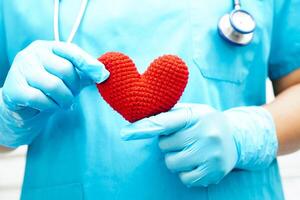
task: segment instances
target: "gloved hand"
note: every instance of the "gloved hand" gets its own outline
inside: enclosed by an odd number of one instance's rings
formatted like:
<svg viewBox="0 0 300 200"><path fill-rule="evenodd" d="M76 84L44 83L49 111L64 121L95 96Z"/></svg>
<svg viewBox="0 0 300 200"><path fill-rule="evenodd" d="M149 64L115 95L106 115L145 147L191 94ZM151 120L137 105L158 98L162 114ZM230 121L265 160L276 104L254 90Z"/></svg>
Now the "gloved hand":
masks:
<svg viewBox="0 0 300 200"><path fill-rule="evenodd" d="M8 74L3 87L0 91L0 145L10 147L16 147L24 144L28 144L32 141L45 125L49 116L59 109L65 109L70 107L75 96L78 95L82 88L89 85L102 82L109 76L109 72L105 68L98 60L93 58L77 46L73 44L45 41L36 41L20 52L16 56Z"/></svg>
<svg viewBox="0 0 300 200"><path fill-rule="evenodd" d="M217 184L227 174L234 168L238 168L250 170L261 169L267 167L273 160L276 156L277 148L277 138L275 132L274 123L270 114L263 107L242 107L229 110L224 112L220 112L206 105L196 104L177 104L171 111L147 118L141 120L129 125L121 130L121 135L124 140L144 139L159 136L159 147L165 155L165 161L168 168L173 172L177 172L183 183L188 186L207 186L211 184Z"/></svg>

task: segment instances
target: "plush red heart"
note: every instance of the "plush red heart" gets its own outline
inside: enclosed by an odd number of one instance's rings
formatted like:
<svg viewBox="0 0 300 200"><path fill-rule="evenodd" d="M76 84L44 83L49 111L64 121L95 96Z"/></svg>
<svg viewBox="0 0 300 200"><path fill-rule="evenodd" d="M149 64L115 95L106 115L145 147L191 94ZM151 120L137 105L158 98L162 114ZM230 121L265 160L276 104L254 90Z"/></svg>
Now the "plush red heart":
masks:
<svg viewBox="0 0 300 200"><path fill-rule="evenodd" d="M130 122L134 122L145 117L147 117L170 110L177 102L181 96L186 86L188 79L188 69L186 65L179 57L172 55L165 55L154 60L144 74L139 74L133 61L127 56L121 53L115 52L109 52L100 57L98 60L104 64L106 68L110 73L110 77L104 82L96 86L106 102L115 110L121 114L124 118Z"/></svg>

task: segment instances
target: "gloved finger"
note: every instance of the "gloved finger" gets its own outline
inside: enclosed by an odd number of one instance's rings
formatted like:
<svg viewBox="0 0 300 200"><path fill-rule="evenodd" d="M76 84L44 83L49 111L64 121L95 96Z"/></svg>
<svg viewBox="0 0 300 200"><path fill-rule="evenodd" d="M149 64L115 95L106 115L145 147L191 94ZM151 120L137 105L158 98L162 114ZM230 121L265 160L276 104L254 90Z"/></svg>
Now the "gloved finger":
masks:
<svg viewBox="0 0 300 200"><path fill-rule="evenodd" d="M27 93L24 95L22 103L20 102L19 106L28 107L41 111L41 112L50 111L56 110L58 107L56 103L54 101L39 90L31 87L28 87L23 91Z"/></svg>
<svg viewBox="0 0 300 200"><path fill-rule="evenodd" d="M195 169L190 171L178 173L181 180L185 185L189 187L194 186L198 186L207 187L209 184L208 169L206 165L204 164L199 166Z"/></svg>
<svg viewBox="0 0 300 200"><path fill-rule="evenodd" d="M96 83L100 83L104 81L109 77L109 73L105 68L105 67L101 62L94 58L74 44L61 43L57 43L57 45L53 46L53 52L57 55L66 59L73 63L74 66L81 72L82 72L82 76L80 77L82 81L87 82L92 81Z"/></svg>
<svg viewBox="0 0 300 200"><path fill-rule="evenodd" d="M5 89L4 87L2 92L3 98L3 100L8 108L13 111L17 111L18 110L22 107L28 107L41 111L49 111L54 110L58 108L58 105L54 102L52 100L39 90L31 87L29 86L24 78L20 73L16 72L17 73L11 73L14 74L13 79L15 80L14 82L10 81L7 81ZM11 78L9 74L7 80Z"/></svg>
<svg viewBox="0 0 300 200"><path fill-rule="evenodd" d="M165 162L167 166L168 169L173 172L177 172L188 171L193 169L199 165L198 157L202 155L195 156L194 153L196 153L192 150L194 149L188 148L184 150L183 151L167 153L165 156Z"/></svg>
<svg viewBox="0 0 300 200"><path fill-rule="evenodd" d="M187 129L183 129L173 134L165 136L160 136L159 141L159 146L162 152L173 152L180 151L189 146L193 144L197 139L196 135L194 133L193 127L188 127Z"/></svg>
<svg viewBox="0 0 300 200"><path fill-rule="evenodd" d="M72 93L62 80L55 76L45 71L43 67L35 67L32 65L31 67L35 69L30 71L32 72L30 73L26 73L26 77L28 85L35 88L40 90L46 95L49 97L62 108L69 108L71 105L73 101L74 97Z"/></svg>
<svg viewBox="0 0 300 200"><path fill-rule="evenodd" d="M123 140L145 139L163 135L169 135L182 129L192 122L191 115L191 110L184 108L179 108L175 107L168 112L163 113L147 118L138 121L134 123L128 125L121 130L121 136Z"/></svg>
<svg viewBox="0 0 300 200"><path fill-rule="evenodd" d="M43 65L46 70L47 71L52 74L56 76L62 80L68 88L72 91L73 95L77 95L80 91L81 88L80 85L79 75L78 75L76 70L71 62L65 59L54 54L46 54L48 55L43 55L49 57L43 61Z"/></svg>

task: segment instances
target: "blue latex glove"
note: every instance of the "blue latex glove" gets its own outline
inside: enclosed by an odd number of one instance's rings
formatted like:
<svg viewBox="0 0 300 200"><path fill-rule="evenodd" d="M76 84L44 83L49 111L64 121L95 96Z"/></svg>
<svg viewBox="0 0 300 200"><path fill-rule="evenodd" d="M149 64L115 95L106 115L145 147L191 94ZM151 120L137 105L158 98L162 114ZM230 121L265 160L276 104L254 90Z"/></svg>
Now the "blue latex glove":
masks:
<svg viewBox="0 0 300 200"><path fill-rule="evenodd" d="M86 86L104 81L109 75L109 73L102 64L74 44L44 41L35 41L16 56L8 74L3 87L0 91L0 145L10 147L16 147L24 144L28 144L32 141L45 125L50 115L59 109L66 109L70 107L76 95Z"/></svg>
<svg viewBox="0 0 300 200"><path fill-rule="evenodd" d="M139 121L129 125L121 130L121 135L124 140L144 139L159 136L159 147L165 154L165 161L168 168L173 172L177 172L183 183L188 186L207 186L211 184L216 184L227 174L234 168L249 169L247 170L260 169L268 166L276 156L277 148L277 138L275 132L274 124L271 115L264 108L258 107L242 107L229 110L224 112L220 112L206 105L196 104L179 104L170 111L148 118L143 119Z"/></svg>

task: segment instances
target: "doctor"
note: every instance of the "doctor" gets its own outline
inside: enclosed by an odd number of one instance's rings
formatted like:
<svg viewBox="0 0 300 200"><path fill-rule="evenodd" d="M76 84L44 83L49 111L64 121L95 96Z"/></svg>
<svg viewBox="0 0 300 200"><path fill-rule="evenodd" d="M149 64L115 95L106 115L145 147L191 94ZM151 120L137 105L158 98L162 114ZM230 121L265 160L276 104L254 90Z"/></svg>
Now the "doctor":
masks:
<svg viewBox="0 0 300 200"><path fill-rule="evenodd" d="M157 0L124 0L106 1L102 0L78 1L70 0L50 1L18 0L0 1L0 145L12 149L22 145L29 145L21 200L113 200L142 199L181 200L261 199L284 200L276 156L300 149L300 47L299 0L259 0L227 1L175 0L171 1ZM101 98L94 83L104 82L110 74L96 58L107 51L119 51L131 56L142 73L155 57L165 54L177 54L186 61L190 72L189 82L179 104L170 111L129 124ZM272 79L276 98L272 103L266 104L266 78Z"/></svg>

